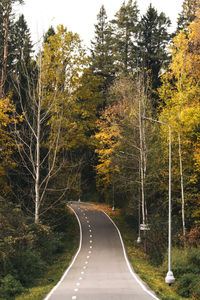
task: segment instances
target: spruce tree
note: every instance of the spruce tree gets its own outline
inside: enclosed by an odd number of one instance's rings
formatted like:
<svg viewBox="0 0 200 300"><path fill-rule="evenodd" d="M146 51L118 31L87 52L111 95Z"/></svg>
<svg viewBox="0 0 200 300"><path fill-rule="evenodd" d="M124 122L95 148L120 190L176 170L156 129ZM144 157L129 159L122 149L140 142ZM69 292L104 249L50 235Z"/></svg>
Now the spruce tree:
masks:
<svg viewBox="0 0 200 300"><path fill-rule="evenodd" d="M28 86L30 83L30 78L32 78L34 69L35 69L34 65L35 65L33 58L32 60L33 46L31 40L30 32L23 14L18 19L13 25L12 30L12 44L14 56L13 54L12 59L12 72L8 74L9 88L13 94L13 99L15 103L18 113L21 113L21 109L19 103L19 97L23 100L23 105L27 106L29 101L28 98L29 91L28 90Z"/></svg>
<svg viewBox="0 0 200 300"><path fill-rule="evenodd" d="M136 0L133 4L133 0L129 0L127 4L124 2L115 16L115 19L111 21L115 34L115 38L114 42L115 46L115 55L116 63L119 72L130 73L134 72L137 65L137 53L136 40L138 29L138 17L139 9L138 11Z"/></svg>
<svg viewBox="0 0 200 300"><path fill-rule="evenodd" d="M160 84L160 74L164 66L168 64L169 60L169 56L167 52L167 47L169 43L171 36L168 32L168 29L171 23L169 18L167 18L163 12L159 14L155 8L154 9L150 3L150 5L146 13L142 18L139 25L139 38L138 42L139 50L139 56L140 58L139 63L139 67L144 70L146 74L150 77L151 87L152 91L150 92L154 99L153 107L157 107L157 103L156 91Z"/></svg>
<svg viewBox="0 0 200 300"><path fill-rule="evenodd" d="M50 36L54 36L56 33L54 28L52 27L54 26L50 26L48 30L44 35L43 40L44 43L48 43L49 38Z"/></svg>
<svg viewBox="0 0 200 300"><path fill-rule="evenodd" d="M97 17L97 23L95 26L95 37L93 41L92 42L92 47L91 52L92 56L91 63L91 68L96 75L100 75L103 78L104 82L104 92L106 92L109 86L112 82L114 78L115 70L113 56L113 42L112 31L108 21L107 20L107 16L106 11L104 6L102 6Z"/></svg>
<svg viewBox="0 0 200 300"><path fill-rule="evenodd" d="M12 36L10 33L10 31L13 19L12 9L14 4L18 3L22 4L24 0L2 0L0 4L0 8L1 30L0 36L1 42L0 51L1 55L0 62L1 71L0 78L0 98L4 98L6 95L6 85L8 70L8 62L9 58L12 62L12 60L9 56L13 53L12 48ZM10 45L11 49L9 49L9 43L10 41Z"/></svg>

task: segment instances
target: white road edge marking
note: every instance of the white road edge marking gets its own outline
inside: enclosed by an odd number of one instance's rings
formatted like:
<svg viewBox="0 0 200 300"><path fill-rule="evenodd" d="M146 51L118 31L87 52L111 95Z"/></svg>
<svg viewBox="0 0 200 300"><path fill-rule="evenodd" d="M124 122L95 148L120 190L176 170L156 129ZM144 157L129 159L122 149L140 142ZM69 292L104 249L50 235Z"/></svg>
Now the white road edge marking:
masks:
<svg viewBox="0 0 200 300"><path fill-rule="evenodd" d="M114 222L109 216L109 215L102 210L102 211L109 219L115 227L116 228L119 235L122 246L125 259L126 262L129 270L131 274L133 277L142 288L142 289L155 299L157 300L161 300L158 298L147 289L141 280L133 271L127 256L123 240L120 232L117 226Z"/></svg>
<svg viewBox="0 0 200 300"><path fill-rule="evenodd" d="M79 246L78 250L71 263L64 273L60 280L54 287L47 295L43 300L48 300L52 295L55 291L60 285L65 278L69 271L73 265L78 255L81 250L82 244L82 227L79 219L78 216L72 207L70 205L70 207L74 213L77 219L79 225L80 233L80 239ZM77 298L73 298L71 299L75 299Z"/></svg>

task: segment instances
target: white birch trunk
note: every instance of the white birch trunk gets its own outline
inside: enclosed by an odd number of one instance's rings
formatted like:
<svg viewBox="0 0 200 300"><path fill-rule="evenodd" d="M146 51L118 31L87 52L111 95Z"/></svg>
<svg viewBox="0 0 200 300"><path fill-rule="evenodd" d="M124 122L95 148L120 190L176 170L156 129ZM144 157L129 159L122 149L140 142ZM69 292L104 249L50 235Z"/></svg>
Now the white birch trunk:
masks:
<svg viewBox="0 0 200 300"><path fill-rule="evenodd" d="M185 204L184 191L184 187L183 170L182 159L181 142L181 136L179 132L178 136L179 148L179 155L180 171L181 187L181 191L182 207L182 222L183 234L185 237L186 232L185 219Z"/></svg>
<svg viewBox="0 0 200 300"><path fill-rule="evenodd" d="M185 204L184 191L184 187L183 170L182 156L181 139L181 135L179 130L178 136L179 154L179 159L180 171L181 189L181 203L182 217L182 221L183 235L184 237L186 233L185 218ZM179 123L181 120L181 115L182 97L182 72L181 70L180 85L180 95L179 112Z"/></svg>

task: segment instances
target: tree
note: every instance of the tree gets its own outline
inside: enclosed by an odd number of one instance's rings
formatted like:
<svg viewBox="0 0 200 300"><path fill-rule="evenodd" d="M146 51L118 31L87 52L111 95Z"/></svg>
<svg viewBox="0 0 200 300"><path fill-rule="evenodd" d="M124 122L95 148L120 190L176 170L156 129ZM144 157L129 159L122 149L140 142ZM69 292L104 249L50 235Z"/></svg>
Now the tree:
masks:
<svg viewBox="0 0 200 300"><path fill-rule="evenodd" d="M133 80L126 76L122 76L116 79L110 90L110 104L102 114L98 124L98 131L95 136L97 143L96 152L98 155L99 161L96 168L97 172L97 183L104 191L108 190L114 183L116 192L121 194L122 199L125 195L129 195L127 201L130 203L138 203L138 186L141 191L141 199L143 223L146 224L147 220L147 204L145 198L146 162L146 148L145 125L142 121L142 117L144 114L146 102L146 90L143 84L142 76L138 76Z"/></svg>
<svg viewBox="0 0 200 300"><path fill-rule="evenodd" d="M51 25L48 30L45 34L43 38L43 42L46 43L48 43L48 41L50 37L55 35L56 34L55 30Z"/></svg>
<svg viewBox="0 0 200 300"><path fill-rule="evenodd" d="M167 47L169 43L171 35L167 31L171 23L168 17L163 13L158 14L155 8L154 9L150 3L150 5L146 13L142 18L139 25L139 37L138 41L139 53L139 60L138 64L140 68L146 72L150 72L150 76L151 86L151 96L154 98L153 105L156 109L158 106L158 101L156 93L157 88L161 85L160 76L163 68L166 67L169 60L169 56L167 52Z"/></svg>
<svg viewBox="0 0 200 300"><path fill-rule="evenodd" d="M10 21L12 9L12 5L17 2L21 4L23 3L23 0L2 0L0 6L0 15L1 21L3 26L2 26L4 31L3 36L3 47L2 51L3 55L1 71L0 90L0 98L5 97L5 86L7 75L7 63L9 52L8 54L8 49L9 31Z"/></svg>
<svg viewBox="0 0 200 300"><path fill-rule="evenodd" d="M23 101L23 105L28 107L27 88L29 84L28 80L32 75L32 73L36 72L35 62L32 58L33 48L30 36L30 32L26 22L22 14L15 23L12 29L13 41L13 50L14 54L12 56L12 72L8 72L9 89L13 94L12 98L15 104L17 112L21 114L21 107L19 97L19 93ZM16 87L16 77L17 79L17 90Z"/></svg>
<svg viewBox="0 0 200 300"><path fill-rule="evenodd" d="M174 143L178 149L178 154L177 165L179 165L181 186L182 220L183 235L185 236L186 232L185 215L185 196L183 183L185 180L186 198L189 198L188 193L190 189L190 184L194 177L194 173L193 164L196 159L195 155L199 133L198 129L200 116L199 93L200 92L198 83L200 74L199 69L199 51L198 47L199 31L199 18L196 18L193 24L191 24L186 32L182 31L174 38L174 43L172 47L172 61L170 65L170 71L163 76L163 85L160 91L160 95L165 103L160 118L167 121L172 127Z"/></svg>
<svg viewBox="0 0 200 300"><path fill-rule="evenodd" d="M9 98L1 98L0 101L0 182L1 190L2 194L8 192L8 187L7 183L5 179L7 177L7 173L8 169L16 167L13 159L12 158L13 153L15 149L15 142L13 138L12 137L12 131L8 129L9 127L13 128L13 127L16 123L18 120L14 118L15 113L15 109L13 104L12 103Z"/></svg>
<svg viewBox="0 0 200 300"><path fill-rule="evenodd" d="M115 70L113 54L113 33L110 25L107 20L107 16L106 11L104 6L102 6L97 17L98 22L95 26L95 37L92 42L91 57L91 69L96 75L101 76L104 81L103 89L104 95L106 98L106 93L114 78L115 74Z"/></svg>
<svg viewBox="0 0 200 300"><path fill-rule="evenodd" d="M16 126L15 133L16 143L20 157L24 167L29 172L29 179L32 184L31 190L32 200L34 204L34 215L35 223L39 222L41 216L57 203L75 181L78 173L80 162L76 163L76 172L73 167L74 163L70 158L69 151L73 144L71 137L75 124L72 114L74 107L74 94L80 83L80 76L87 64L85 52L81 45L78 35L68 31L62 26L58 26L56 34L49 37L48 42L43 45L43 52L39 53L37 61L37 77L34 73L28 74L25 63L23 62L24 75L28 83L26 94L28 101L28 106L24 105L23 95L20 88L21 84L19 73L16 79L16 89L18 89L21 108L24 116L23 127L19 128ZM59 189L57 190L53 181L60 174L64 177L60 180ZM51 195L54 191L60 191L60 195L50 201L48 196L51 189ZM65 169L65 181L64 176L63 169ZM71 166L68 166L70 160Z"/></svg>
<svg viewBox="0 0 200 300"><path fill-rule="evenodd" d="M138 16L139 10L138 10L136 1L129 0L127 4L124 2L115 16L115 19L110 22L113 24L113 32L115 32L114 41L114 49L115 63L117 66L119 72L124 72L127 74L134 73L137 67L137 53L136 40L138 29Z"/></svg>
<svg viewBox="0 0 200 300"><path fill-rule="evenodd" d="M200 1L198 0L184 0L183 3L182 7L182 11L180 15L179 13L179 17L177 21L177 31L179 31L183 29L187 29L188 25L193 22L196 16L197 12L200 8Z"/></svg>

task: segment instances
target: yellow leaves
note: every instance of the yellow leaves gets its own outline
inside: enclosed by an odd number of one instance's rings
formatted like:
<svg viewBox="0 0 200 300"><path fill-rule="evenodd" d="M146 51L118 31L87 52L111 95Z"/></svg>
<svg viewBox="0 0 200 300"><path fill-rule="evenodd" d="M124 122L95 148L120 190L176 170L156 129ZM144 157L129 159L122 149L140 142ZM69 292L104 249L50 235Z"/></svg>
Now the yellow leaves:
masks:
<svg viewBox="0 0 200 300"><path fill-rule="evenodd" d="M200 173L200 144L199 139L200 131L199 127L200 123L200 70L200 21L199 15L189 27L187 31L182 31L174 38L174 42L171 48L172 52L172 61L170 65L170 70L163 75L163 84L159 91L160 97L165 104L160 115L160 120L169 124L172 130L172 147L174 148L173 155L174 164L177 166L179 165L178 151L179 147L179 141L181 141L181 148L184 172L185 178L185 182L194 184L198 182ZM161 136L166 144L167 129L162 126L161 129ZM179 168L175 167L175 171L178 172Z"/></svg>
<svg viewBox="0 0 200 300"><path fill-rule="evenodd" d="M44 48L42 60L42 81L47 90L66 90L70 89L70 94L77 86L77 81L79 78L81 73L85 67L87 63L87 59L84 48L82 48L80 39L78 35L66 30L62 24L57 27L57 33L49 38L48 43L44 43Z"/></svg>
<svg viewBox="0 0 200 300"><path fill-rule="evenodd" d="M15 166L15 164L11 159L12 154L15 143L11 135L12 133L11 129L9 127L19 121L14 116L15 111L14 107L9 98L1 98L0 101L0 161L1 163L0 174L3 175L5 174L5 169L6 167Z"/></svg>

